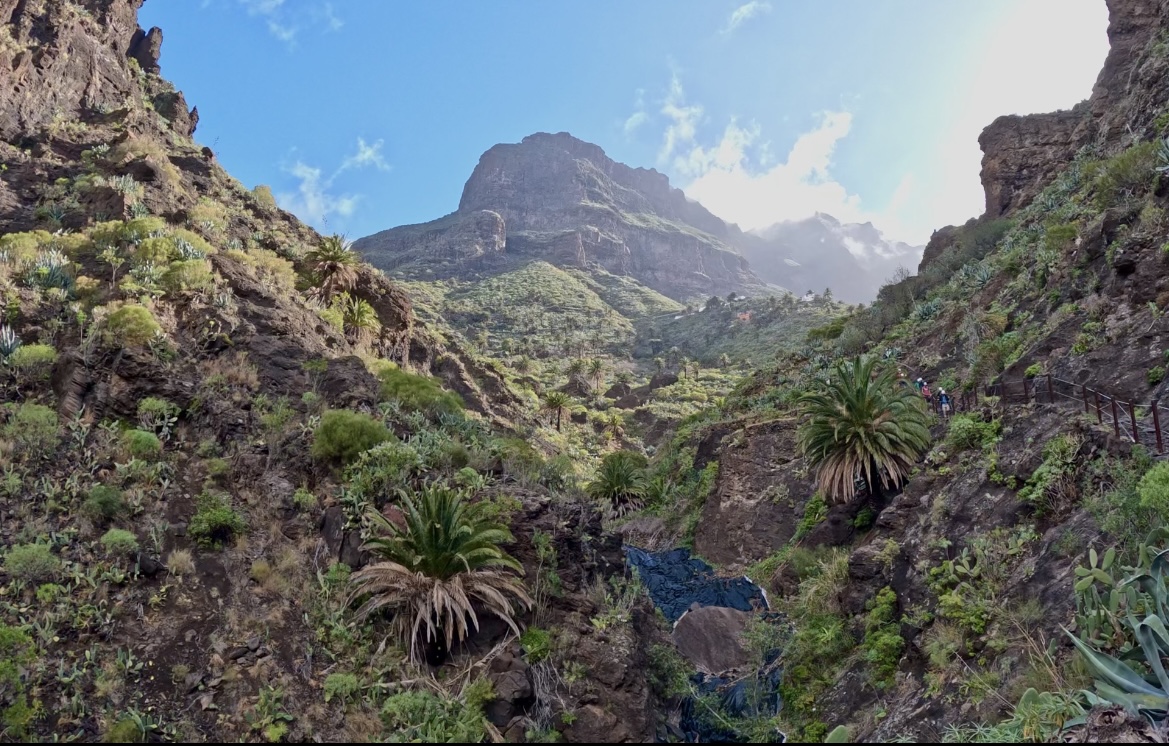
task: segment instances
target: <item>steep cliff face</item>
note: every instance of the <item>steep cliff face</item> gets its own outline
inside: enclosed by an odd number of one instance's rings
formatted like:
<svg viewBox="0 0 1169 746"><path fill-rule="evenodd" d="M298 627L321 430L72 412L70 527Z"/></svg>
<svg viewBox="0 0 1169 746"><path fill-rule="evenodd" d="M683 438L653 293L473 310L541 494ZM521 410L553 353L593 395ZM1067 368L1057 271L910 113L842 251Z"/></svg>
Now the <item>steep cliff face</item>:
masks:
<svg viewBox="0 0 1169 746"><path fill-rule="evenodd" d="M521 143L496 145L485 153L466 184L457 212L430 223L387 230L359 240L355 245L377 266L402 275L451 276L485 271L524 258L542 259L561 266L603 268L607 273L633 277L659 292L681 300L731 292L759 292L764 286L729 242L739 233L669 184L667 177L652 170L634 169L609 159L600 148L566 134L539 133L525 138Z"/></svg>
<svg viewBox="0 0 1169 746"><path fill-rule="evenodd" d="M999 218L1027 205L1084 145L1107 149L1156 134L1155 120L1169 98L1169 62L1164 31L1169 23L1169 4L1163 0L1108 0L1110 53L1088 99L1069 111L1025 116L1006 115L998 118L985 129L978 140L984 152L982 181L986 195L986 216Z"/></svg>

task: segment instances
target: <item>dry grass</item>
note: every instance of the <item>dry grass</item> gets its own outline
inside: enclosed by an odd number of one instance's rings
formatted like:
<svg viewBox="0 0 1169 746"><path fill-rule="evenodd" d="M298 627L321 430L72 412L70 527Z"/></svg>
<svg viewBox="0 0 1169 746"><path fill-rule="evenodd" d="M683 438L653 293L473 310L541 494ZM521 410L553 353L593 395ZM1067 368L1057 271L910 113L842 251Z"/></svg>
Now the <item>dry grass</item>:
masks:
<svg viewBox="0 0 1169 746"><path fill-rule="evenodd" d="M166 565L169 572L174 575L181 576L193 574L195 571L195 563L191 551L183 549L176 549L171 552L166 561Z"/></svg>

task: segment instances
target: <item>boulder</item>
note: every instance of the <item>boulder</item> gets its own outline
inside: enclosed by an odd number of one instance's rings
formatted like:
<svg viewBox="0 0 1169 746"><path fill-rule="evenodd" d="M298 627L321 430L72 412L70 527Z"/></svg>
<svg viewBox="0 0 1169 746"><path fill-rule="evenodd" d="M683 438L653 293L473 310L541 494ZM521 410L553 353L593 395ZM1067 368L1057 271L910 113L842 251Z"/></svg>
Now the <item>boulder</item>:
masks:
<svg viewBox="0 0 1169 746"><path fill-rule="evenodd" d="M131 40L127 55L138 62L139 65L145 72L158 75L160 72L159 60L161 55L161 49L163 38L162 29L153 26L148 32L138 28Z"/></svg>
<svg viewBox="0 0 1169 746"><path fill-rule="evenodd" d="M607 743L622 742L628 740L628 731L622 723L618 722L618 717L595 704L590 704L577 709L574 713L576 717L572 724L563 731L564 740L570 743Z"/></svg>
<svg viewBox="0 0 1169 746"><path fill-rule="evenodd" d="M684 614L675 625L672 638L682 655L701 672L715 675L728 671L741 668L747 665L749 656L739 639L752 615L748 612L722 607L707 606L701 607L696 606Z"/></svg>

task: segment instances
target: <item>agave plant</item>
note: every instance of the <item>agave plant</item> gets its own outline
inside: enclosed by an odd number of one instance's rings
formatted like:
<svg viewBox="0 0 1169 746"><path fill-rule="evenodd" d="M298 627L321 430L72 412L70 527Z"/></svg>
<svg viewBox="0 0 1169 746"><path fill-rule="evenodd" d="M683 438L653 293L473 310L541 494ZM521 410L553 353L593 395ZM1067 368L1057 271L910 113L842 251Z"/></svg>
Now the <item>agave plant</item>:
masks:
<svg viewBox="0 0 1169 746"><path fill-rule="evenodd" d="M0 359L5 359L14 353L22 344L21 340L10 326L5 325L0 327Z"/></svg>
<svg viewBox="0 0 1169 746"><path fill-rule="evenodd" d="M1151 533L1139 552L1138 566L1124 570L1125 579L1117 581L1112 572L1116 555L1111 549L1101 559L1093 548L1089 556L1089 566L1076 569L1080 580L1076 583L1079 637L1065 630L1081 654L1095 681L1096 693L1101 701L1121 706L1134 713L1139 713L1155 724L1169 718L1169 678L1163 661L1169 654L1169 629L1165 626L1169 615L1169 549L1156 551L1152 547L1169 536L1164 528ZM1107 596L1101 594L1098 586L1103 586ZM1105 649L1115 650L1117 656L1107 653ZM1137 661L1135 667L1124 661Z"/></svg>
<svg viewBox="0 0 1169 746"><path fill-rule="evenodd" d="M202 259L206 258L206 253L186 239L180 237L175 239L173 243L180 259L185 260Z"/></svg>
<svg viewBox="0 0 1169 746"><path fill-rule="evenodd" d="M830 500L846 500L854 495L854 480L861 475L875 495L883 488L900 485L908 476L919 455L929 447L928 415L922 399L912 388L895 386L892 367L878 374L874 357L859 357L851 361L837 364L827 381L816 381L813 389L799 399L806 421L797 434L800 449L818 471L819 490Z"/></svg>
<svg viewBox="0 0 1169 746"><path fill-rule="evenodd" d="M640 509L649 490L649 485L645 471L646 463L645 457L633 452L621 450L611 453L604 457L593 481L586 486L586 492L591 497L605 503L610 513L618 516Z"/></svg>
<svg viewBox="0 0 1169 746"><path fill-rule="evenodd" d="M911 314L914 321L926 321L936 316L941 311L941 303L937 300L928 300L921 303L915 304Z"/></svg>
<svg viewBox="0 0 1169 746"><path fill-rule="evenodd" d="M1161 139L1158 143L1157 152L1157 156L1158 166L1154 169L1159 173L1169 173L1169 137Z"/></svg>
<svg viewBox="0 0 1169 746"><path fill-rule="evenodd" d="M519 632L514 617L518 608L530 608L533 603L521 580L522 565L499 547L514 538L505 526L486 519L481 510L485 503L468 503L461 492L440 484L429 485L416 495L399 492L405 525L393 524L378 512L370 512L370 524L377 535L363 545L378 561L353 574L350 601L365 599L356 613L360 619L382 610L392 611L392 625L407 647L412 661L421 662L426 646L441 646L445 652L479 625L477 607L502 619L518 636Z"/></svg>

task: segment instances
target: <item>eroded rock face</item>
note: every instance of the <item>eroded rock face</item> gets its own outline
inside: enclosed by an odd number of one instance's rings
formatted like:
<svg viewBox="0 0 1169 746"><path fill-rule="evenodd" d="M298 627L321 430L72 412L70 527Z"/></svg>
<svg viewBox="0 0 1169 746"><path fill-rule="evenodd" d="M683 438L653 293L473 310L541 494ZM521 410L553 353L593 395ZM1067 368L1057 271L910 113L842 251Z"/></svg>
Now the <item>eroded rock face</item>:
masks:
<svg viewBox="0 0 1169 746"><path fill-rule="evenodd" d="M657 171L632 168L609 159L599 147L566 134L537 133L519 143L497 145L484 153L465 186L457 212L430 223L396 228L361 239L356 245L375 265L392 272L411 264L423 264L430 272L454 274L486 268L503 258L535 257L563 266L600 266L610 273L630 276L671 297L683 299L759 289L763 286L731 244L741 233L689 199Z"/></svg>
<svg viewBox="0 0 1169 746"><path fill-rule="evenodd" d="M1152 135L1153 121L1169 99L1169 60L1159 40L1169 18L1169 4L1163 0L1107 0L1110 16L1108 31L1110 51L1089 99L1069 111L1023 116L1001 116L988 126L978 138L984 153L981 177L986 197L986 215L1000 217L1027 205L1050 180L1063 169L1078 150L1088 143L1110 147L1126 144L1126 138Z"/></svg>

